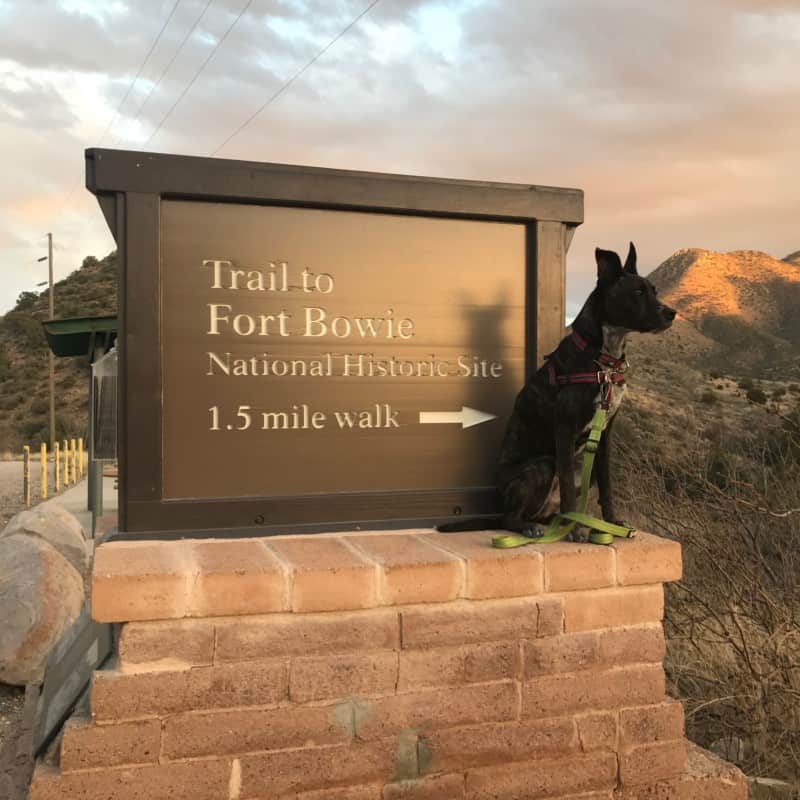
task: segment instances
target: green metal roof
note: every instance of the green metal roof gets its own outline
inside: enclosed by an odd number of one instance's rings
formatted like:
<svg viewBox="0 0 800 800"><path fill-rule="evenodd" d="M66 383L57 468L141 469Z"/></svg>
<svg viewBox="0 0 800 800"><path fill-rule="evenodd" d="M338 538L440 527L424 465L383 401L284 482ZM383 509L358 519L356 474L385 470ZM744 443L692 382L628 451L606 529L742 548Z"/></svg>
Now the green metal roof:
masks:
<svg viewBox="0 0 800 800"><path fill-rule="evenodd" d="M117 329L117 316L102 316L96 317L47 320L42 322L48 344L51 350L57 357L78 356L83 355L92 358L97 347L102 346L105 352L111 349L116 339Z"/></svg>

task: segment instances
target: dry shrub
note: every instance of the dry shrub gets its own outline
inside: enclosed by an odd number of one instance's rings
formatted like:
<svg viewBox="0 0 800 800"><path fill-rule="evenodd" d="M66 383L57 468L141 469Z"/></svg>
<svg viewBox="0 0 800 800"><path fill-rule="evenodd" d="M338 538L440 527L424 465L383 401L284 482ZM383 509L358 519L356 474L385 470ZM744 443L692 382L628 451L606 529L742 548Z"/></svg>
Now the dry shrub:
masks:
<svg viewBox="0 0 800 800"><path fill-rule="evenodd" d="M704 746L726 747L727 755L751 775L797 780L800 775L800 428L796 417L789 420L756 408L753 415L760 415L746 431L732 431L716 424L712 427L690 412L682 420L691 445L663 434L644 438L632 423L623 424L616 455L617 493L625 520L678 541L683 545L684 579L667 587L665 621L668 644L666 667L672 693L685 701L688 736Z"/></svg>

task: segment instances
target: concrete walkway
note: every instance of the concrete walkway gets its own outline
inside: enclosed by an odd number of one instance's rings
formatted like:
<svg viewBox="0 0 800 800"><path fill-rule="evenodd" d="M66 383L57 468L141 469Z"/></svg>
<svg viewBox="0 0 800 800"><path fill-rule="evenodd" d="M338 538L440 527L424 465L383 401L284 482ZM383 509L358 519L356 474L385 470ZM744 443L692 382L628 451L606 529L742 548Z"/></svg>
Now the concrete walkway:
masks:
<svg viewBox="0 0 800 800"><path fill-rule="evenodd" d="M77 517L86 532L87 536L91 536L92 522L92 516L88 508L88 482L86 478L53 498L44 501L44 503L54 503L60 505ZM116 513L118 506L118 499L117 492L114 488L115 478L111 477L103 477L103 514Z"/></svg>

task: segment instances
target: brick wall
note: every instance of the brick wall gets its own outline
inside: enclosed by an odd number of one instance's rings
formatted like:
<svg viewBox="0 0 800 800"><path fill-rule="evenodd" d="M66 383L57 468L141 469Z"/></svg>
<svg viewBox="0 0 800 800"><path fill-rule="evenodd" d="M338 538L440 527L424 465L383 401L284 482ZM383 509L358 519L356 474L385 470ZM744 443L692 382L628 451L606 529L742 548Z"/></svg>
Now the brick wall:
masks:
<svg viewBox="0 0 800 800"><path fill-rule="evenodd" d="M62 736L59 767L38 766L30 800L158 800L436 800L474 800L692 798L698 784L687 771L682 706L664 695L663 582L680 576L680 546L645 534L609 547L563 543L500 551L489 548L490 534L403 533L249 540L102 544L93 571L93 614L97 620L123 623L114 667L96 672L91 689L91 718L69 720ZM731 800L747 797L737 774L718 769L702 796Z"/></svg>

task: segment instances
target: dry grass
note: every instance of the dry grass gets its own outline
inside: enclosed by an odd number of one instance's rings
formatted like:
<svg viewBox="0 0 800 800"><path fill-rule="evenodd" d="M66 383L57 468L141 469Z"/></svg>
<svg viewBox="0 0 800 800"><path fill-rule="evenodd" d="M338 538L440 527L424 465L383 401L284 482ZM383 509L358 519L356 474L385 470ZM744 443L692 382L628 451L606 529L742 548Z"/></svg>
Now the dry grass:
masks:
<svg viewBox="0 0 800 800"><path fill-rule="evenodd" d="M702 402L674 402L676 396L698 394L699 372L689 384L674 388L656 416L648 393L634 391L634 401L621 420L616 474L637 476L635 481L619 481L618 495L627 521L682 542L684 555L684 578L668 587L665 623L668 641L667 669L673 694L686 701L687 734L703 746L721 748L749 774L800 782L800 409L783 402L770 410L749 404L729 389L720 392L712 408Z"/></svg>

